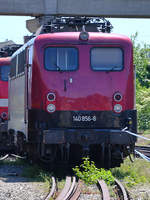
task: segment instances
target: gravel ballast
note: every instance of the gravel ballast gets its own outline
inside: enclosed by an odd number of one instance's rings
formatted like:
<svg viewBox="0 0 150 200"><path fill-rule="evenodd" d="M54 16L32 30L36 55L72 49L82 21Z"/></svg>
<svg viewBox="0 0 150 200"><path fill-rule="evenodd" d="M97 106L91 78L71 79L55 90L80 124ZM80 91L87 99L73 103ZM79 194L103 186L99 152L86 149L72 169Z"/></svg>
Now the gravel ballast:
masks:
<svg viewBox="0 0 150 200"><path fill-rule="evenodd" d="M46 190L48 191L48 189L43 182L35 182L31 179L27 178L21 176L23 168L23 166L1 165L0 168L0 200L43 200L47 193Z"/></svg>

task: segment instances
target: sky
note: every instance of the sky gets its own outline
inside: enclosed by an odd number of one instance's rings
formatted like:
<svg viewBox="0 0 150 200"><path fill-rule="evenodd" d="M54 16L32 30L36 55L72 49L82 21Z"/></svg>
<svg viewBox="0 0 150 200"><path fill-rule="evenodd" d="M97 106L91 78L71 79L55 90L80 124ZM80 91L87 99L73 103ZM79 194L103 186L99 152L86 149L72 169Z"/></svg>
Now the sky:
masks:
<svg viewBox="0 0 150 200"><path fill-rule="evenodd" d="M120 19L112 18L108 20L112 23L113 27L114 27L112 32L115 33L123 34L129 36L129 37L137 32L138 32L138 42L142 44L147 43L145 44L150 44L150 19L124 19L118 18ZM0 16L0 42L3 42L7 40L12 40L16 43L18 44L22 44L23 42L23 36L27 35L31 35L31 34L26 28L26 20L31 19L33 19L31 17L19 16Z"/></svg>

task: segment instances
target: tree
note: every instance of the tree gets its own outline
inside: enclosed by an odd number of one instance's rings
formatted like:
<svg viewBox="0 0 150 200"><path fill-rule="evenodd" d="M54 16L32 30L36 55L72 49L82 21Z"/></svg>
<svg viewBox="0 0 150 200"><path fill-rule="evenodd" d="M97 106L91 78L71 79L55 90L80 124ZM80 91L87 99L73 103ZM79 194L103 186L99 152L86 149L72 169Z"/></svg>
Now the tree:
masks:
<svg viewBox="0 0 150 200"><path fill-rule="evenodd" d="M138 35L137 32L135 35L131 36L131 37L133 44L133 55L134 63L136 66L136 104L138 112L138 126L140 130L143 130L150 129L150 56L150 46L145 44L144 44L143 48L136 40Z"/></svg>
<svg viewBox="0 0 150 200"><path fill-rule="evenodd" d="M138 90L137 95L137 102L136 106L137 104L138 116L138 126L140 130L143 130L150 129L150 88L140 88L142 89Z"/></svg>

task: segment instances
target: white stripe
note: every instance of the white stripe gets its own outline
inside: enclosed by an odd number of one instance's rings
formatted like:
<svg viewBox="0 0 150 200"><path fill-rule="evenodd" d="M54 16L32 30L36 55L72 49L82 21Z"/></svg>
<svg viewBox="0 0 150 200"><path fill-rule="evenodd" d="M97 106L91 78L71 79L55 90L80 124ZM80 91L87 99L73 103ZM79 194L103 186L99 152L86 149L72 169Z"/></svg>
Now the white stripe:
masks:
<svg viewBox="0 0 150 200"><path fill-rule="evenodd" d="M0 99L0 107L8 107L8 99Z"/></svg>

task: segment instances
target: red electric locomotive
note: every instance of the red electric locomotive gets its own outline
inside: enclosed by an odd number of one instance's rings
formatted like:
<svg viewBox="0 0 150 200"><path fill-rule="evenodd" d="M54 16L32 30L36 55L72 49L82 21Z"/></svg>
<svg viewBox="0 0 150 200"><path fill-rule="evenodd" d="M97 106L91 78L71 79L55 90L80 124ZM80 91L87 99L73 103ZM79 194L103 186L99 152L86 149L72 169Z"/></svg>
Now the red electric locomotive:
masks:
<svg viewBox="0 0 150 200"><path fill-rule="evenodd" d="M122 35L107 33L105 32L110 32L111 26L107 21L103 23L99 22L98 19L81 18L80 20L74 17L68 18L63 17L43 26L42 33L31 40L13 54L9 86L9 120L8 125L9 131L16 136L16 143L20 152L24 152L24 146L30 156L45 159L51 162L57 160L64 160L69 161L80 160L83 155L89 155L92 159L100 162L101 166L108 167L118 166L126 156L133 152L136 138L122 131L126 126L131 131L136 133L135 87L134 84L134 73L132 43L128 37ZM73 30L78 28L78 32Z"/></svg>

